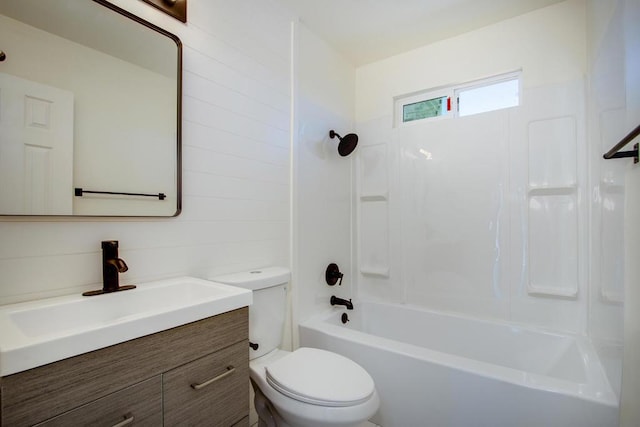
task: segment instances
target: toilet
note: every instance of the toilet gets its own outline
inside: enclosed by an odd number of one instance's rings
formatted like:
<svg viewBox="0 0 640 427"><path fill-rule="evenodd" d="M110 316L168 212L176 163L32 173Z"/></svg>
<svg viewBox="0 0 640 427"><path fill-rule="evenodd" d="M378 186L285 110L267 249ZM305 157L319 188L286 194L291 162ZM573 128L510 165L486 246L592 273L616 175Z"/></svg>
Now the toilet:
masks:
<svg viewBox="0 0 640 427"><path fill-rule="evenodd" d="M346 357L325 350L310 348L300 348L292 352L280 349L286 315L286 287L290 278L290 270L279 267L271 267L211 278L217 282L253 290L253 304L249 307L250 376L255 395L254 403L259 417L259 427L298 427L348 427L361 425L377 411L380 403L372 378L362 367Z"/></svg>

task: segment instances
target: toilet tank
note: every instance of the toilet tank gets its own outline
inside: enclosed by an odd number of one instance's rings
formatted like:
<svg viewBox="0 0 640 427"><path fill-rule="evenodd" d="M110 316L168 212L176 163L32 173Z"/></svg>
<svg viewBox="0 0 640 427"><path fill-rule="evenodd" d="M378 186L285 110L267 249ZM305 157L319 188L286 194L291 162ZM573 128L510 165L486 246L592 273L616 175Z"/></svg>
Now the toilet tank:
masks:
<svg viewBox="0 0 640 427"><path fill-rule="evenodd" d="M259 357L279 347L282 341L286 314L286 286L290 279L290 269L279 267L270 267L214 277L210 280L221 283L253 290L253 302L249 309L249 342L258 345L257 350L250 349L250 360Z"/></svg>

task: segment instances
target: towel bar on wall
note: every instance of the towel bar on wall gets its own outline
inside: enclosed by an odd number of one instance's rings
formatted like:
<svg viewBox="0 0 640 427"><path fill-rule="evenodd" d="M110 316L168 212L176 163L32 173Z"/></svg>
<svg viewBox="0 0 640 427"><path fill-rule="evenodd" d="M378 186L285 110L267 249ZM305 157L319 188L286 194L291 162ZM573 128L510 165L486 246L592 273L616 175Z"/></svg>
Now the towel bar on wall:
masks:
<svg viewBox="0 0 640 427"><path fill-rule="evenodd" d="M624 158L629 157L634 157L634 163L639 163L639 144L637 143L633 146L633 150L627 151L620 151L623 147L637 137L640 133L640 125L639 125L630 132L619 142L606 153L602 156L605 159Z"/></svg>
<svg viewBox="0 0 640 427"><path fill-rule="evenodd" d="M75 188L75 196L82 197L84 193L98 194L117 195L135 196L152 197L157 198L160 200L165 200L166 196L165 193L149 194L139 193L117 192L99 191L83 190L83 188Z"/></svg>

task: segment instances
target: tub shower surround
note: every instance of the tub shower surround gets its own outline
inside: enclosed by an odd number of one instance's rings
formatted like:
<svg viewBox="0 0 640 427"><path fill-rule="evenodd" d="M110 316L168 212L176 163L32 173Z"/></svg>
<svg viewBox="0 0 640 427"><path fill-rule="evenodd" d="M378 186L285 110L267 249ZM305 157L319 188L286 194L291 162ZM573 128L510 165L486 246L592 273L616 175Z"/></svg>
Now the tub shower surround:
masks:
<svg viewBox="0 0 640 427"><path fill-rule="evenodd" d="M586 328L587 269L588 243L585 237L588 217L585 136L584 81L580 80L523 90L521 106L471 116L418 122L392 127L390 116L372 120L359 126L363 143L358 156L357 179L359 297L411 303L428 308L579 332Z"/></svg>
<svg viewBox="0 0 640 427"><path fill-rule="evenodd" d="M301 344L319 346L353 357L373 374L383 402L376 421L383 425L467 425L471 422L496 426L560 425L617 426L619 401L600 358L587 334L588 270L588 187L584 81L578 80L523 90L521 106L467 117L437 120L392 127L391 116L372 120L358 127L362 140L369 142L360 149L357 171L358 194L357 207L358 296L348 329L326 325L337 320L320 321L301 328ZM620 280L600 284L602 296L619 294ZM419 309L461 314L439 316ZM389 306L374 303L383 300L398 304Z"/></svg>
<svg viewBox="0 0 640 427"><path fill-rule="evenodd" d="M638 124L638 39L632 17L637 16L637 3L620 0L609 2L570 0L358 68L356 72L356 126L361 142L356 161L355 293L355 312L366 300L391 302L483 319L572 334L597 350L589 357L604 369L609 385L621 403L621 423L635 402L625 408L625 392L620 384L634 384L633 369L622 375L622 352L637 347L629 339L627 320L633 318L633 292L629 293L630 265L628 258L630 217L623 212L633 188L626 186L625 175L632 168L630 160L603 160L602 155ZM521 70L520 106L471 116L418 121L401 126L394 125L393 98L515 71ZM549 408L561 409L561 404L529 400L540 412L553 413ZM616 416L602 421L607 426L618 425ZM502 411L506 405L494 400L493 410ZM563 422L552 418L542 425ZM577 384L588 384L576 377Z"/></svg>

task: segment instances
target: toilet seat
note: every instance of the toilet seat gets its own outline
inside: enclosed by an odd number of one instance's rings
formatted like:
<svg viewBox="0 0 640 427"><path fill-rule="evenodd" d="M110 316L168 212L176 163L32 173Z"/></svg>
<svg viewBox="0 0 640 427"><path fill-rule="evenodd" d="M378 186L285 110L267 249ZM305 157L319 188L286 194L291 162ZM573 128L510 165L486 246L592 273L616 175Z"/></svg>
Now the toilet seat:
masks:
<svg viewBox="0 0 640 427"><path fill-rule="evenodd" d="M375 390L375 385L370 375L360 366L351 360L335 353L313 348L300 348L295 351L265 366L266 380L274 389L286 396L299 401L315 405L333 407L344 407L357 405L365 402L371 398Z"/></svg>

